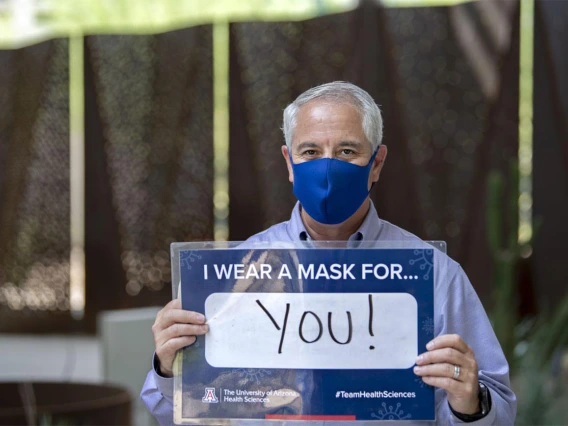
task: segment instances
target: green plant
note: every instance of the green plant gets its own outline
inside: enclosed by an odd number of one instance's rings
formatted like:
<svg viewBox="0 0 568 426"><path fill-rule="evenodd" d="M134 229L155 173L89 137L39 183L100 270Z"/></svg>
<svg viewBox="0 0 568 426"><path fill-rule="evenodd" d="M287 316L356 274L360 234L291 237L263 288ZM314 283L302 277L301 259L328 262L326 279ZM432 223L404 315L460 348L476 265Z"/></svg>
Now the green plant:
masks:
<svg viewBox="0 0 568 426"><path fill-rule="evenodd" d="M515 184L518 180L518 167L516 163L512 163L510 167L510 179L509 198L504 200L505 208L502 207L505 194L505 183L501 174L497 172L490 172L488 179L488 203L486 220L488 233L487 237L494 268L494 302L493 311L491 316L495 332L500 342L507 359L511 361L515 345L514 330L518 320L518 298L515 286L515 275L516 267L520 258L521 248L518 242L517 234L518 226L518 199L519 193L518 188Z"/></svg>
<svg viewBox="0 0 568 426"><path fill-rule="evenodd" d="M517 241L518 217L518 167L515 163L510 166L509 196L505 197L505 181L502 175L497 172L490 173L487 190L487 236L494 267L494 279L493 307L490 315L497 336L509 362L513 388L517 395L518 400L517 425L559 425L568 423L568 368L563 365L562 358L568 360L568 354L565 349L568 342L568 293L553 312L544 311L532 319L519 319L516 271L524 248Z"/></svg>
<svg viewBox="0 0 568 426"><path fill-rule="evenodd" d="M44 414L40 416L39 421L39 426L72 426L73 422L71 420L65 419L54 419L52 415L50 414Z"/></svg>
<svg viewBox="0 0 568 426"><path fill-rule="evenodd" d="M568 342L568 295L566 295L555 311L550 314L542 313L532 320L527 320L517 327L516 334L517 339L514 367L511 372L513 384L519 400L517 418L517 425L536 425L546 424L559 425L568 423L568 408L565 403L568 399L568 370L562 361L568 357L566 346Z"/></svg>

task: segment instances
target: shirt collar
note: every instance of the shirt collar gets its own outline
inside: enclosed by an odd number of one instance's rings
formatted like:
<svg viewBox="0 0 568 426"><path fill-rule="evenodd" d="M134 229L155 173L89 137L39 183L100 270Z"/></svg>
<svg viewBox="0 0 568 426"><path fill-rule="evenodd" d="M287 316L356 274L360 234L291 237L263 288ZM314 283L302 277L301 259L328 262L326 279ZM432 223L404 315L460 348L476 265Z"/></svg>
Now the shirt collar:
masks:
<svg viewBox="0 0 568 426"><path fill-rule="evenodd" d="M376 210L372 201L370 201L370 208L364 220L356 232L349 237L348 241L352 242L356 241L371 240L376 240L380 232L381 223ZM311 239L301 218L301 206L299 202L297 202L292 212L291 218L288 222L287 230L290 238L293 241L309 241Z"/></svg>

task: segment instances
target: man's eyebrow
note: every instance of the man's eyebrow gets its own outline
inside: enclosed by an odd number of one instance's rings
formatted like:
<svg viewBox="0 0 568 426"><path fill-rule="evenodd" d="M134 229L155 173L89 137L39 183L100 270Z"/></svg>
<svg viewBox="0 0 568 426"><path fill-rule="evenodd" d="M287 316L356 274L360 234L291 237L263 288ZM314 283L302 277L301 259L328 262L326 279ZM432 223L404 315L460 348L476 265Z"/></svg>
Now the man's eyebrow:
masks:
<svg viewBox="0 0 568 426"><path fill-rule="evenodd" d="M339 144L340 147L352 147L359 148L363 145L361 142L353 141L341 141Z"/></svg>
<svg viewBox="0 0 568 426"><path fill-rule="evenodd" d="M318 144L314 142L311 142L307 141L301 143L297 146L297 150L300 150L308 148L318 148Z"/></svg>
<svg viewBox="0 0 568 426"><path fill-rule="evenodd" d="M361 148L362 144L361 142L355 141L342 141L337 145L340 147L344 147ZM319 146L317 143L308 141L306 141L299 144L296 149L299 150L310 148L318 148Z"/></svg>

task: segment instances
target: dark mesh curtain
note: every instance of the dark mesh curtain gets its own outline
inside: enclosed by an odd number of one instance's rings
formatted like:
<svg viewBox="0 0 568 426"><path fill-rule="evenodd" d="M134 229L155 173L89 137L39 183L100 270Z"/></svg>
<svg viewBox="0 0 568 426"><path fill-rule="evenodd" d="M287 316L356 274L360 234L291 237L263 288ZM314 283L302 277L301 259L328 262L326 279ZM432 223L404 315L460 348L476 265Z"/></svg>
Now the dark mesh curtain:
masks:
<svg viewBox="0 0 568 426"><path fill-rule="evenodd" d="M449 254L462 263L480 293L488 295L491 272L483 222L485 215L485 182L488 171L494 168L507 174L508 162L516 156L518 119L518 18L516 2L490 2L499 15L497 21L486 21L486 10L468 4L454 7L383 9L367 2L357 11L300 22L232 24L231 29L231 86L230 239L240 240L289 217L294 201L280 149L283 139L280 130L283 108L303 91L313 86L334 80L351 81L368 91L382 107L385 125L385 143L390 150L380 182L372 194L380 216L426 239L443 239L449 243ZM480 35L498 24L505 39L484 38ZM480 48L486 52L485 67L472 66ZM461 32L466 24L472 37L460 37Z"/></svg>
<svg viewBox="0 0 568 426"><path fill-rule="evenodd" d="M381 184L382 196L390 195L389 203L378 201L384 211L391 211L391 205L413 197L416 189L400 116L391 88L396 80L393 57L383 54L389 50L389 37L384 28L385 12L372 6L352 12L300 22L232 24L231 29L230 97L231 135L230 189L230 240L244 239L274 223L289 218L294 199L280 150L283 140L280 129L283 108L302 92L313 86L335 80L347 80L359 85L368 91L383 107L388 134L385 142L389 147L389 162L381 179L386 182L396 169L408 170L398 176L399 184L395 192ZM398 218L402 225L418 231L421 223L420 212L410 212Z"/></svg>
<svg viewBox="0 0 568 426"><path fill-rule="evenodd" d="M288 218L295 201L280 150L283 140L280 129L283 108L305 89L334 80L348 80L368 90L383 110L388 158L379 183L372 194L380 216L426 239L448 240L449 254L461 263L486 302L491 288L491 264L486 241L486 182L489 171L498 170L507 178L509 165L518 153L518 1L486 0L450 7L383 9L367 1L356 11L299 22L237 23L230 27L230 240L240 240ZM96 313L100 310L164 304L170 297L169 242L213 239L213 79L211 26L201 26L158 35L138 36L92 36L85 39L85 79L87 327L92 330ZM66 40L56 40L17 50L0 52L0 331L50 331L84 327L69 320L69 178L68 53ZM568 79L567 46L568 11L566 2L536 2L534 212L544 222L535 239L535 278L553 300L565 292L566 272L562 269L568 207Z"/></svg>
<svg viewBox="0 0 568 426"><path fill-rule="evenodd" d="M545 305L554 305L565 295L568 284L568 271L565 258L568 251L565 244L568 239L568 55L568 2L535 2L534 85L534 181L533 193L535 218L541 223L535 234L534 253L535 280L539 285L539 294L545 297Z"/></svg>
<svg viewBox="0 0 568 426"><path fill-rule="evenodd" d="M478 292L487 300L492 288L492 262L487 246L486 211L486 188L488 172L498 170L508 180L510 163L516 160L518 149L518 63L519 59L518 4L514 2L489 2L474 2L447 8L389 9L389 27L392 33L393 49L399 81L396 94L408 135L407 142L417 180L418 198L423 216L423 233L418 233L422 238L448 241L448 254L461 263ZM392 182L383 181L382 185L398 185L394 176ZM398 224L396 213L386 219ZM492 20L488 20L486 7L490 5ZM417 204L407 199L408 209ZM510 208L504 199L503 208ZM495 26L499 27L500 33L495 33ZM516 181L507 185L517 185Z"/></svg>
<svg viewBox="0 0 568 426"><path fill-rule="evenodd" d="M94 36L85 38L86 78L86 155L87 159L86 208L87 312L93 314L101 310L149 305L162 305L171 299L169 245L173 241L211 240L213 236L213 170L212 35L211 26L202 26L153 36Z"/></svg>
<svg viewBox="0 0 568 426"><path fill-rule="evenodd" d="M69 159L68 40L53 40L26 48L9 51L0 51L0 332L11 331L45 330L52 328L65 329L70 325L69 306L69 254L70 250L69 229L70 224L69 209Z"/></svg>

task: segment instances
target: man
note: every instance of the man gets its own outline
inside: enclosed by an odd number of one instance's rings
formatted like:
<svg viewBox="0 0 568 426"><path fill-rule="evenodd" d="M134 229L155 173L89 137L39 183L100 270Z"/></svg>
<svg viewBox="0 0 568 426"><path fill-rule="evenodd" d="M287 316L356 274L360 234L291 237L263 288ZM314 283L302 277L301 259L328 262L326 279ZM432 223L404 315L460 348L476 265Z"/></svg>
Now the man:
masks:
<svg viewBox="0 0 568 426"><path fill-rule="evenodd" d="M387 155L387 147L382 144L382 120L379 108L367 92L349 83L333 82L306 91L285 109L283 128L286 143L282 152L298 201L290 219L250 238L249 242L302 241L330 240L354 242L364 240L396 241L422 243L417 237L379 218L368 194L378 180ZM509 385L508 365L478 297L460 266L438 251L435 256L435 337L418 357L414 371L425 383L436 388L436 407L437 423L442 425L468 423L487 425L514 425L517 400ZM179 301L171 301L157 316L153 329L156 346L153 369L148 375L141 396L150 410L162 424L172 424L172 398L173 390L172 365L176 351L193 343L198 335L206 334L208 330L203 314L181 310ZM432 424L427 421L414 424Z"/></svg>

